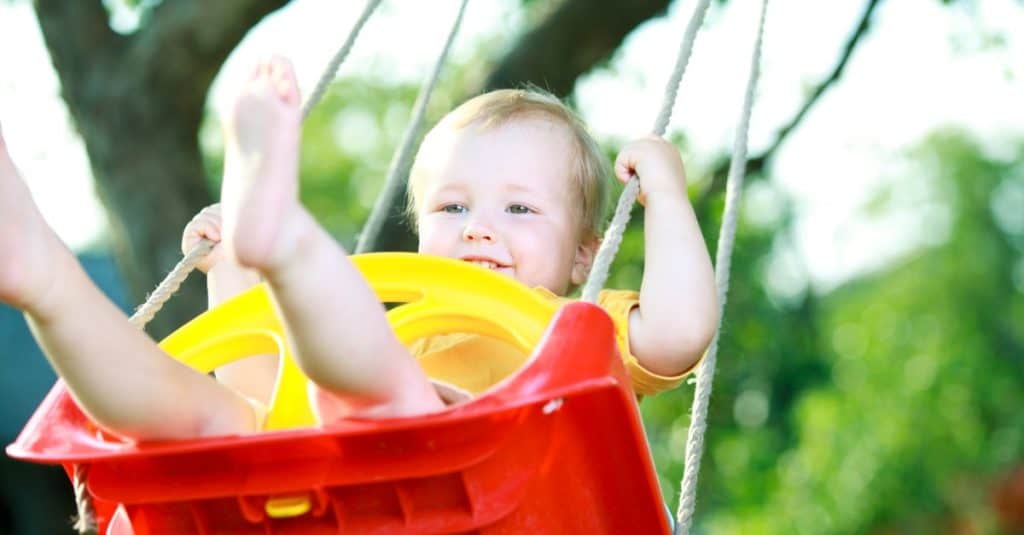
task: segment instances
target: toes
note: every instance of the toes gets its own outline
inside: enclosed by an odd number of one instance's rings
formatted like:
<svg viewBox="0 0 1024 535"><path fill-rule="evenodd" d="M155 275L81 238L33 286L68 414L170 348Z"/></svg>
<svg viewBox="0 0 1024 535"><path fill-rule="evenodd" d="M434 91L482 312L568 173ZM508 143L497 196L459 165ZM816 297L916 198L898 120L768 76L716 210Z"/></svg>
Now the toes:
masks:
<svg viewBox="0 0 1024 535"><path fill-rule="evenodd" d="M253 69L250 76L249 80L252 82L256 82L264 79L268 76L269 70L269 62L264 60L265 61L259 61Z"/></svg>
<svg viewBox="0 0 1024 535"><path fill-rule="evenodd" d="M249 84L251 88L270 91L289 104L297 104L299 99L298 87L293 67L290 61L280 56L272 56L271 58L261 61L253 70L249 78Z"/></svg>
<svg viewBox="0 0 1024 535"><path fill-rule="evenodd" d="M290 61L285 58L278 56L274 56L269 61L269 73L273 86L284 100L290 103L295 103L298 99L297 81L295 76L294 69Z"/></svg>
<svg viewBox="0 0 1024 535"><path fill-rule="evenodd" d="M292 82L281 80L276 85L277 92L284 101L290 104L297 104L298 100L298 91Z"/></svg>
<svg viewBox="0 0 1024 535"><path fill-rule="evenodd" d="M276 80L285 81L294 85L296 81L294 73L294 69L292 63L286 58L279 56L272 56L268 62L271 74Z"/></svg>

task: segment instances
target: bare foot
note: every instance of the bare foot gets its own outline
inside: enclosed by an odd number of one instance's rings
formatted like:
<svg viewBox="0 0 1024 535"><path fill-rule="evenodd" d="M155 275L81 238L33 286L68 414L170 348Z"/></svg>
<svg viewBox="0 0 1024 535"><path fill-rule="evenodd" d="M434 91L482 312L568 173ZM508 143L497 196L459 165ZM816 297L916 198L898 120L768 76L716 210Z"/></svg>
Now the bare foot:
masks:
<svg viewBox="0 0 1024 535"><path fill-rule="evenodd" d="M301 118L297 85L291 64L286 60L276 57L257 66L247 82L225 121L226 153L221 199L224 213L224 236L228 250L232 250L242 265L262 270L270 268L287 254L288 220L300 206L298 199L298 156Z"/></svg>
<svg viewBox="0 0 1024 535"><path fill-rule="evenodd" d="M70 254L46 223L34 202L30 192L18 173L7 150L6 142L0 133L0 302L4 302L29 313L34 313L41 305L53 284L57 265L63 265L64 256Z"/></svg>

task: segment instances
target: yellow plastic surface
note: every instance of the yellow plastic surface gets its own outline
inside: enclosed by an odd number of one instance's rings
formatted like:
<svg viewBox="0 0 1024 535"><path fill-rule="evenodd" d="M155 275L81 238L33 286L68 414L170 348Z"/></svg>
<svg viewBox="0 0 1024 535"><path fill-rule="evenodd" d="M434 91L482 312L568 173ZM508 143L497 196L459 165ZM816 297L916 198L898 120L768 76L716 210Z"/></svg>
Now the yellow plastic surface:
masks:
<svg viewBox="0 0 1024 535"><path fill-rule="evenodd" d="M407 303L388 311L388 318L398 338L406 345L422 337L452 332L476 333L502 339L529 353L538 344L558 306L510 277L459 260L406 253L375 253L352 256L353 262L366 278L380 300L387 303ZM276 313L266 286L260 285L203 314L168 337L159 345L172 356L205 373L231 362L250 356L264 354L280 354L281 365L265 429L284 429L315 425L316 421L306 393L306 379L291 357L283 326Z"/></svg>
<svg viewBox="0 0 1024 535"><path fill-rule="evenodd" d="M311 508L311 500L307 494L301 494L297 495L279 496L268 499L264 508L268 516L272 518L290 518L300 516L306 514Z"/></svg>

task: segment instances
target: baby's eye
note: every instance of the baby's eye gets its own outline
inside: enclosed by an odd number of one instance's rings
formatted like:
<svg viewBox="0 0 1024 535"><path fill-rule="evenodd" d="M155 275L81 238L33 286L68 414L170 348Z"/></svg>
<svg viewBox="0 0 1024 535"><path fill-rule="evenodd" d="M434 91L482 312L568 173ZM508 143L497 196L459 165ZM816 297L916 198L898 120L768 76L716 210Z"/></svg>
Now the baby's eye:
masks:
<svg viewBox="0 0 1024 535"><path fill-rule="evenodd" d="M467 208L465 205L457 203L452 203L441 206L441 211L451 214L461 214L466 212Z"/></svg>
<svg viewBox="0 0 1024 535"><path fill-rule="evenodd" d="M507 212L513 214L526 214L531 213L531 209L523 204L510 204L506 209Z"/></svg>

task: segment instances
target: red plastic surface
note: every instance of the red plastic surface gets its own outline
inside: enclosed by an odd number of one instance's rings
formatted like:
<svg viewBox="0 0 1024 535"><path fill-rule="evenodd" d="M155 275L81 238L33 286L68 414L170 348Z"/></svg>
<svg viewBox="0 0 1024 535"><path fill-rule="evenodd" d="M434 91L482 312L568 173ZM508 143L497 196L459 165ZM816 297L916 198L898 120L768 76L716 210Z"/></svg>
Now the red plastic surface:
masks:
<svg viewBox="0 0 1024 535"><path fill-rule="evenodd" d="M563 306L526 369L478 398L440 413L416 418L384 420L349 420L325 427L186 441L138 444L116 441L98 432L58 382L7 453L13 457L34 462L87 466L89 491L95 499L101 528L124 534L124 521L111 522L119 503L137 535L173 533L222 534L453 533L506 534L537 533L668 533L667 517L628 377L615 346L611 321L601 309L583 302ZM268 498L296 494L310 496L313 506L307 514L289 519L270 519L263 511Z"/></svg>

